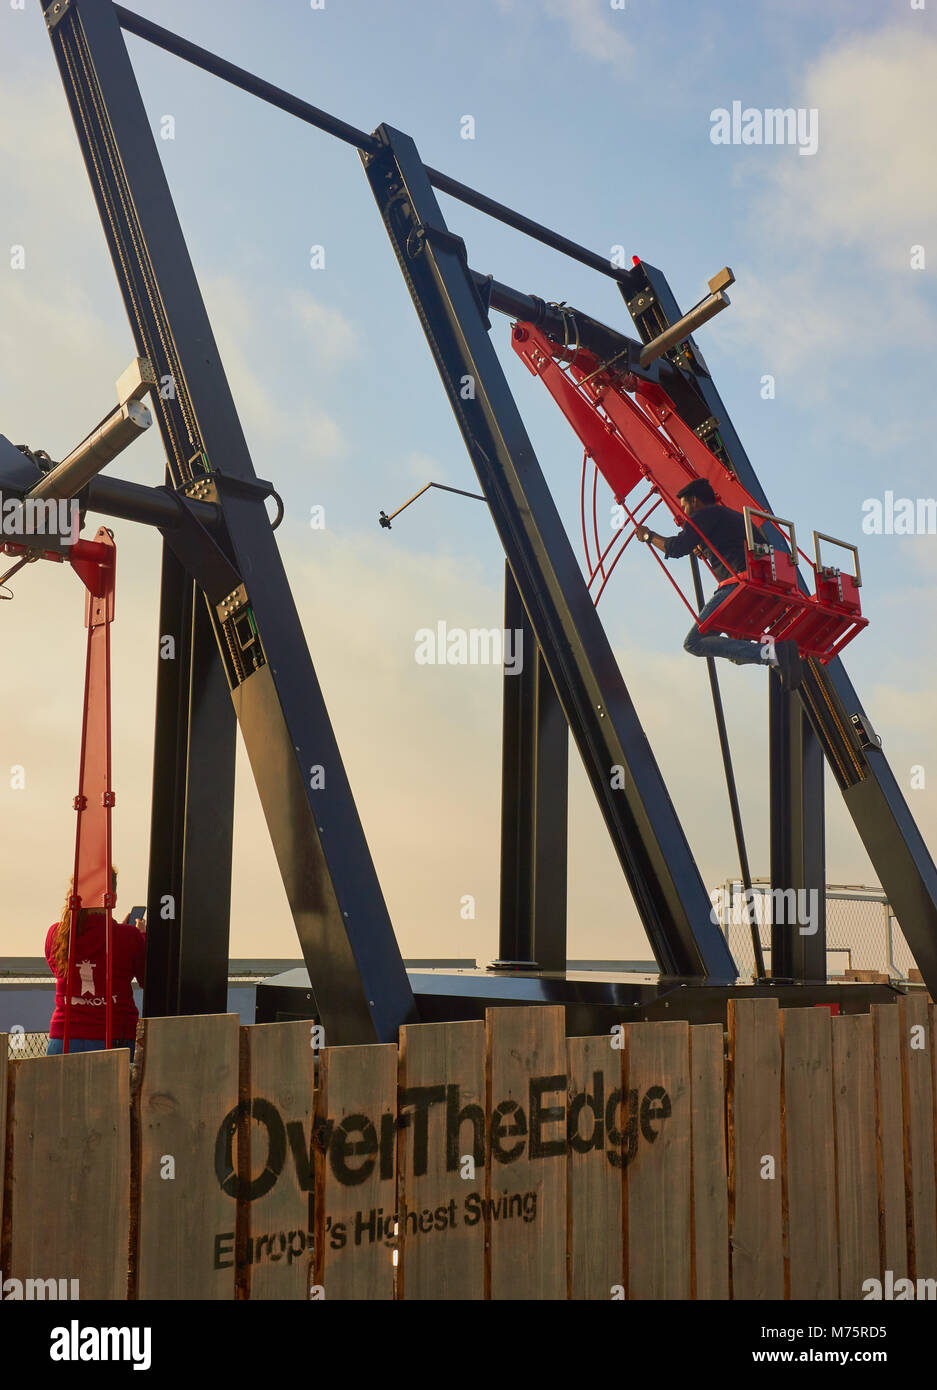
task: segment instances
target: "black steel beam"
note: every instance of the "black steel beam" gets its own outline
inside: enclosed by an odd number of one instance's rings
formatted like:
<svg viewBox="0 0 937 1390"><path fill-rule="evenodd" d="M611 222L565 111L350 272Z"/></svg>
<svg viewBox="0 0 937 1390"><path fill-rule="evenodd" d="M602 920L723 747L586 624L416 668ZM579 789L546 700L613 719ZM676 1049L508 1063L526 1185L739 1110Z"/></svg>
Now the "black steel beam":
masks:
<svg viewBox="0 0 937 1390"><path fill-rule="evenodd" d="M765 965L754 907L750 897L752 885L749 861L727 727L715 659L706 656L707 670L730 810L739 861L741 881L746 894L746 912L752 941L755 979L765 979ZM690 559L697 611L702 611L704 603L699 561L694 553Z"/></svg>
<svg viewBox="0 0 937 1390"><path fill-rule="evenodd" d="M769 751L770 869L773 910L771 933L771 975L776 978L821 982L827 978L827 949L824 752L800 704L772 678L769 685Z"/></svg>
<svg viewBox="0 0 937 1390"><path fill-rule="evenodd" d="M213 532L222 527L222 520L215 504L186 500L183 504L170 487L154 487L119 479L98 476L79 494L82 509L113 518L122 519L156 527L164 531L173 531L183 524L183 507L208 531Z"/></svg>
<svg viewBox="0 0 937 1390"><path fill-rule="evenodd" d="M521 635L514 648L522 653L522 666L515 674L505 668L503 687L500 931L499 956L501 962L535 962L541 970L564 971L567 966L568 726L507 561L505 565L505 631Z"/></svg>
<svg viewBox="0 0 937 1390"><path fill-rule="evenodd" d="M163 544L147 917L147 962L143 1012L148 1016L227 1012L228 965L236 737L236 722L211 617L199 589L180 564L168 543Z"/></svg>
<svg viewBox="0 0 937 1390"><path fill-rule="evenodd" d="M711 917L711 904L519 414L487 330L487 316L459 240L450 234L413 141L384 125L377 133L386 149L378 156L362 155L369 180L448 395L538 643L585 766L656 957L664 974L731 980L737 975L725 941Z"/></svg>
<svg viewBox="0 0 937 1390"><path fill-rule="evenodd" d="M514 974L468 969L457 971L412 968L409 972L422 1023L484 1018L486 1008L549 1004L564 1006L567 1037L607 1035L617 1023L682 1019L692 1023L721 1023L725 1029L729 999L773 998L783 1008L837 1005L842 1014L868 1013L871 1004L894 1004L903 993L889 985L846 982L815 984L774 983L728 986L659 981L654 975L585 971L554 975L519 972ZM306 970L295 968L259 983L256 990L256 1022L261 1023L315 1017Z"/></svg>
<svg viewBox="0 0 937 1390"><path fill-rule="evenodd" d="M265 488L258 484L113 5L107 0L74 0L58 15L51 11L56 0L44 0L50 36L139 354L148 358L159 380L173 383L154 402L174 488L195 484L202 500L216 503L224 530L218 546L243 582L213 609L213 625L290 906L330 1044L395 1041L399 1025L416 1018L413 997L264 503Z"/></svg>
<svg viewBox="0 0 937 1390"><path fill-rule="evenodd" d="M115 5L114 10L120 24L125 30L307 123L365 152L375 153L379 145L374 137L168 30L121 6ZM609 260L442 172L425 165L430 183L436 188L575 260L625 285L630 284L632 271L614 266Z"/></svg>
<svg viewBox="0 0 937 1390"><path fill-rule="evenodd" d="M154 487L114 478L99 476L89 482L78 495L81 509L117 519L123 519L168 530L179 528L184 523L183 506L198 523L211 532L221 525L221 516L214 504L188 500L183 503L170 487ZM43 475L28 458L0 435L0 491L6 496L24 496Z"/></svg>
<svg viewBox="0 0 937 1390"><path fill-rule="evenodd" d="M824 667L812 660L798 696L824 751L845 802L930 993L937 993L937 869L881 748L858 736L851 720L856 715L867 730L871 724L839 657ZM716 441L744 487L770 512L771 506L709 373L699 348L691 338L687 343L689 357L675 350L670 356L684 367L682 388L667 386L683 418L694 428L711 418L718 422ZM639 291L621 289L641 336L648 340L682 313L662 272L644 261L638 268L647 284ZM802 771L805 798L821 805L823 792L817 761Z"/></svg>
<svg viewBox="0 0 937 1390"><path fill-rule="evenodd" d="M571 358L575 347L581 347L593 353L602 361L615 357L615 367L623 375L630 372L665 385L674 371L668 362L655 362L645 369L640 366L641 342L627 336L571 306L560 306L533 295L528 295L479 272L471 271L472 279L483 302L491 308L514 319L530 323L558 343L569 342Z"/></svg>

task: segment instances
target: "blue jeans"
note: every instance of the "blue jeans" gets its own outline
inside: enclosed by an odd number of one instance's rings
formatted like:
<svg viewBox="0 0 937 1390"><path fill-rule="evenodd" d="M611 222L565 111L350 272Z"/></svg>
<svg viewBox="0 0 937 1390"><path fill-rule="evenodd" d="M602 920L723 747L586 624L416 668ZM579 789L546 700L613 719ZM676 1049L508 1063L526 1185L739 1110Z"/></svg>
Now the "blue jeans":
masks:
<svg viewBox="0 0 937 1390"><path fill-rule="evenodd" d="M105 1049L105 1039L69 1038L69 1053L86 1052ZM64 1043L63 1038L49 1038L47 1048L47 1055L62 1055ZM132 1063L136 1039L131 1040L113 1040L112 1048L129 1048Z"/></svg>
<svg viewBox="0 0 937 1390"><path fill-rule="evenodd" d="M736 664L767 664L763 655L761 642L726 637L714 632L700 634L698 625L714 612L739 585L735 583L717 589L701 610L698 619L684 641L684 650L691 655L701 657L722 657Z"/></svg>

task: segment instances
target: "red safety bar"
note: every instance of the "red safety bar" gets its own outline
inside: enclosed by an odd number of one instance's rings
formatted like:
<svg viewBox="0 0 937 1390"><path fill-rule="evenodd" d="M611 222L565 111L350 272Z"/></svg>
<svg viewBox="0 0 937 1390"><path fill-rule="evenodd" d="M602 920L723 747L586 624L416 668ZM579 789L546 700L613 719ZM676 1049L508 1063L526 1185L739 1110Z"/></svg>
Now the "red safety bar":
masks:
<svg viewBox="0 0 937 1390"><path fill-rule="evenodd" d="M102 526L92 541L78 539L68 548L67 559L86 588L85 615L87 641L78 793L72 802L77 813L72 891L69 898L73 928L81 908L103 908L105 912L105 1012L106 1048L113 1043L112 914L114 903L111 879L112 851L111 814L115 799L111 781L110 627L115 614L116 548L112 533ZM71 929L69 936L63 1052L68 1053L72 1018L71 981L75 958L76 931ZM8 543L0 547L4 553L22 555L36 552L23 546ZM43 551L40 557L62 563L66 557L64 551Z"/></svg>
<svg viewBox="0 0 937 1390"><path fill-rule="evenodd" d="M625 501L641 479L646 479L680 525L694 525L683 513L676 494L695 477L709 480L718 501L746 516L746 569L738 573L720 556L738 588L700 628L701 632L716 630L742 639L795 639L802 655L827 663L867 625L859 601L860 578L856 548L815 532L816 562L803 557L814 571L815 593L805 593L798 583L797 548L793 526L767 513L679 415L672 400L659 385L633 376L615 381L594 354L553 343L533 325L521 322L513 326L512 347L531 372L542 379L630 519L635 520ZM821 563L818 543L823 540L852 550L856 569L852 575ZM760 518L790 531L791 553L757 541L753 528Z"/></svg>

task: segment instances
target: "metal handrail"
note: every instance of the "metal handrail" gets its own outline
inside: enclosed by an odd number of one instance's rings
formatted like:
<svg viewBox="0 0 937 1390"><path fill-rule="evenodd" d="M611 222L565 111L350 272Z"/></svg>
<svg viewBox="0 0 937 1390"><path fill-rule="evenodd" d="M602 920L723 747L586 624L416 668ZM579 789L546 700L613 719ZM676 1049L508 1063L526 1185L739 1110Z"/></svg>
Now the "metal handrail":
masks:
<svg viewBox="0 0 937 1390"><path fill-rule="evenodd" d="M813 533L816 568L818 572L822 569L820 554L820 541L822 540L852 551L854 559L854 573L853 577L857 588L861 586L861 581L858 548L854 545L825 534L814 531Z"/></svg>
<svg viewBox="0 0 937 1390"><path fill-rule="evenodd" d="M790 536L791 556L796 567L796 560L797 550L794 524L789 521L782 519L767 511L746 505L743 510L747 546L750 551L754 550L755 543L753 533L752 518L755 517L772 522L777 526L787 528Z"/></svg>

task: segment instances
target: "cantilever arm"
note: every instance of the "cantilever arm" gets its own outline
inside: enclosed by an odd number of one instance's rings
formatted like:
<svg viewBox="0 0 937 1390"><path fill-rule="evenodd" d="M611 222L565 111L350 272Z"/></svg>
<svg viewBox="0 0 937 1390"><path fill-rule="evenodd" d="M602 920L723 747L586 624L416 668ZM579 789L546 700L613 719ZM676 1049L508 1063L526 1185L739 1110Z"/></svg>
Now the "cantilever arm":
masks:
<svg viewBox="0 0 937 1390"><path fill-rule="evenodd" d="M464 490L433 482L429 482L403 504L388 516L383 510L380 512L379 523L382 527L390 529L392 520L421 496L430 488L436 488L474 499L484 501L488 500L482 495L468 492Z"/></svg>

